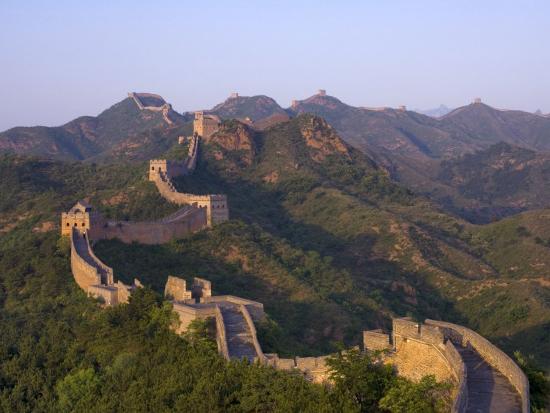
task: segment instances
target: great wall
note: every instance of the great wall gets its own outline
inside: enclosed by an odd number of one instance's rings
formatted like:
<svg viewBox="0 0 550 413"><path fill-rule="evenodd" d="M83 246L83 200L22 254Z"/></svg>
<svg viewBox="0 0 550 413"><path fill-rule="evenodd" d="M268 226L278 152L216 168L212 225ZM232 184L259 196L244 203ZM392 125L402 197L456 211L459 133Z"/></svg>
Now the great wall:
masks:
<svg viewBox="0 0 550 413"><path fill-rule="evenodd" d="M386 363L391 363L399 375L416 381L431 373L438 381L449 380L454 384L452 413L473 412L517 412L528 413L530 409L529 383L521 368L507 355L480 335L465 327L441 321L427 320L422 324L407 318L393 318L391 334L378 330L363 331L363 351L373 352ZM216 132L220 124L219 118L198 111L194 118L194 136L179 141L189 141L188 157L184 161L150 160L148 179L155 183L160 194L166 199L182 206L177 212L161 220L149 222L119 222L106 220L87 203L79 200L67 213L61 215L61 235L70 237L71 251L71 269L76 282L89 296L97 298L106 307L128 302L133 290L142 286L136 278L131 286L115 280L114 271L95 256L92 249L93 242L103 239L117 238L126 243L160 244L212 226L229 219L229 209L226 195L196 195L178 192L171 179L192 173L196 167L201 138L207 138ZM217 350L226 359L245 359L283 370L300 371L305 378L314 382L327 382L330 373L326 360L330 356L281 358L276 354L264 354L257 337L255 325L266 317L262 303L230 295L213 296L211 283L207 280L195 277L189 290L185 280L169 275L164 292L165 298L171 302L180 322L175 332L184 333L194 319L215 319ZM145 109L143 98L162 99L156 95L133 94L137 104Z"/></svg>
<svg viewBox="0 0 550 413"><path fill-rule="evenodd" d="M140 110L147 110L155 112L161 112L164 120L168 125L172 125L174 123L172 119L170 119L169 115L172 108L170 104L164 101L164 99L159 95L148 93L143 93L129 92L128 97L132 98Z"/></svg>

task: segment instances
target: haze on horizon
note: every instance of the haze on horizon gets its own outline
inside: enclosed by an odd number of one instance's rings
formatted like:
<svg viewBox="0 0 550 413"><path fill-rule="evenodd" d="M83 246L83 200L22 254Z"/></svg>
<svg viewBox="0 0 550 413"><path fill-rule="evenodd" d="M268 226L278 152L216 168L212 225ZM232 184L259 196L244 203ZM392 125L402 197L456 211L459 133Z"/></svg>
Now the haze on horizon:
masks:
<svg viewBox="0 0 550 413"><path fill-rule="evenodd" d="M427 109L443 103L452 108L468 104L476 97L495 107L550 113L550 50L546 44L550 34L550 3L540 0L520 2L491 0L482 2L401 1L377 2L343 1L331 4L312 1L268 1L255 4L241 0L226 2L161 1L157 3L139 1L53 2L4 0L0 5L0 88L3 98L0 102L0 131L14 126L59 125L81 115L95 115L124 98L129 90L159 93L179 111L209 108L222 101L233 91L246 95L264 94L272 97L285 107L294 99L304 99L320 88L350 104L360 106L399 106Z"/></svg>

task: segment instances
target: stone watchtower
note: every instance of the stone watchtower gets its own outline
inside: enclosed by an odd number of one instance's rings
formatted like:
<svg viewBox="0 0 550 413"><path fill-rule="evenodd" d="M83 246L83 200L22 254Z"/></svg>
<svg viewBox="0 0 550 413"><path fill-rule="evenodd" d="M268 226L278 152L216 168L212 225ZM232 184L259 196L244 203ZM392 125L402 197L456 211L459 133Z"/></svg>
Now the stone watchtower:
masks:
<svg viewBox="0 0 550 413"><path fill-rule="evenodd" d="M83 233L91 229L95 215L92 212L92 207L86 201L79 201L67 212L62 213L61 220L61 234L64 236L71 236L72 228L76 228L79 232Z"/></svg>
<svg viewBox="0 0 550 413"><path fill-rule="evenodd" d="M194 129L194 133L202 138L207 139L216 132L219 128L221 121L219 117L215 115L209 114L205 114L201 111L197 111L199 112L195 112L195 118L193 124Z"/></svg>
<svg viewBox="0 0 550 413"><path fill-rule="evenodd" d="M326 96L326 90L324 89L319 89L317 94L319 95L317 96Z"/></svg>

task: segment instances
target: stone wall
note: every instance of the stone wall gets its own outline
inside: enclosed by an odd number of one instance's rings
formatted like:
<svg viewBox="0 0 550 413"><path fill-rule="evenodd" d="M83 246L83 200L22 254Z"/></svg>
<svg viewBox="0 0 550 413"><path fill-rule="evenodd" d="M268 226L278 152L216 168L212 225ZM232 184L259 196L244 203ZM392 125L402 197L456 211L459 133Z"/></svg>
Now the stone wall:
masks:
<svg viewBox="0 0 550 413"><path fill-rule="evenodd" d="M155 183L160 194L169 201L181 205L190 205L196 208L206 208L206 225L210 227L215 224L223 222L229 219L229 210L226 196L219 194L197 195L186 193L181 193L177 191L171 179L175 177L188 174L194 171L197 163L200 139L196 128L195 133L191 139L188 151L188 157L183 161L174 161L159 159L151 160L149 166L149 180Z"/></svg>
<svg viewBox="0 0 550 413"><path fill-rule="evenodd" d="M168 276L167 282L165 286L164 295L168 300L180 301L184 301L192 298L191 291L188 291L186 287L186 281L180 278L172 276Z"/></svg>
<svg viewBox="0 0 550 413"><path fill-rule="evenodd" d="M136 104L140 110L147 110L155 112L161 112L164 120L171 126L174 122L170 119L169 114L171 110L171 105L165 102L163 98L159 95L148 93L139 93L131 92L127 95L133 99Z"/></svg>
<svg viewBox="0 0 550 413"><path fill-rule="evenodd" d="M392 348L390 341L390 335L382 332L382 330L373 330L369 331L363 331L363 342L365 350L371 350L375 351L382 350L388 350Z"/></svg>
<svg viewBox="0 0 550 413"><path fill-rule="evenodd" d="M330 356L309 357L281 358L276 354L265 354L265 360L266 364L276 369L290 371L297 370L301 372L307 380L317 383L321 383L326 382L329 378L330 372L325 360Z"/></svg>
<svg viewBox="0 0 550 413"><path fill-rule="evenodd" d="M438 381L452 380L455 384L453 407L453 413L462 413L466 407L468 398L466 383L466 370L463 360L451 341L447 340L442 329L435 325L423 324L415 321L410 318L393 318L392 344L390 346L390 336L379 330L367 331L363 332L365 350L391 350L383 355L384 362L393 364L399 375L417 381L426 375L434 375Z"/></svg>
<svg viewBox="0 0 550 413"><path fill-rule="evenodd" d="M191 289L191 293L193 298L200 302L204 302L205 299L212 296L212 291L211 282L205 279L194 277L193 282Z"/></svg>
<svg viewBox="0 0 550 413"><path fill-rule="evenodd" d="M82 236L78 231L74 230L71 236L71 269L76 282L84 291L88 291L88 288L93 285L97 285L101 284L101 277L99 272L96 267L90 264L82 257L78 253L75 245L76 237L80 237Z"/></svg>
<svg viewBox="0 0 550 413"><path fill-rule="evenodd" d="M243 304L239 304L239 311L242 313L252 337L253 345L260 362L265 364L265 356L263 352L257 337L257 333L254 322L250 313L247 306ZM263 312L263 307L262 310Z"/></svg>
<svg viewBox="0 0 550 413"><path fill-rule="evenodd" d="M483 337L475 332L463 326L445 322L432 320L426 320L426 324L439 327L443 332L447 338L456 343L465 346L470 345L490 364L508 378L512 385L516 388L522 399L522 412L528 413L530 409L529 388L529 384L527 378L519 366L506 354Z"/></svg>
<svg viewBox="0 0 550 413"><path fill-rule="evenodd" d="M88 295L98 299L108 306L115 305L128 302L131 291L141 285L138 280L134 280L134 285L128 286L121 282L114 282L114 277L113 270L96 257L89 243L89 232L83 234L74 228L71 235L71 269L76 282Z"/></svg>
<svg viewBox="0 0 550 413"><path fill-rule="evenodd" d="M216 340L218 348L219 353L228 361L230 357L226 333L225 321L222 313L219 307L217 305L215 308L216 336Z"/></svg>
<svg viewBox="0 0 550 413"><path fill-rule="evenodd" d="M194 132L199 136L203 138L207 138L214 134L219 128L221 122L219 118L214 115L206 114L200 111L195 113L195 117L193 125L194 127Z"/></svg>
<svg viewBox="0 0 550 413"><path fill-rule="evenodd" d="M126 243L137 242L144 244L162 244L200 230L206 227L207 223L206 214L206 210L194 208L190 208L188 212L177 221L167 221L161 220L157 221L143 222L120 221L106 222L102 227L94 228L91 232L93 239L112 239L116 238Z"/></svg>
<svg viewBox="0 0 550 413"><path fill-rule="evenodd" d="M169 201L179 205L190 205L199 208L205 208L207 225L210 226L223 222L229 219L229 213L226 195L197 195L177 192L174 186L168 177L163 172L154 174L153 179L159 192L163 197Z"/></svg>
<svg viewBox="0 0 550 413"><path fill-rule="evenodd" d="M183 303L173 302L173 309L178 316L180 323L177 329L176 328L176 333L180 334L188 330L189 325L193 320L198 319L205 319L211 317L216 317L216 310L217 306L214 305L210 306L193 307L192 305L185 304Z"/></svg>

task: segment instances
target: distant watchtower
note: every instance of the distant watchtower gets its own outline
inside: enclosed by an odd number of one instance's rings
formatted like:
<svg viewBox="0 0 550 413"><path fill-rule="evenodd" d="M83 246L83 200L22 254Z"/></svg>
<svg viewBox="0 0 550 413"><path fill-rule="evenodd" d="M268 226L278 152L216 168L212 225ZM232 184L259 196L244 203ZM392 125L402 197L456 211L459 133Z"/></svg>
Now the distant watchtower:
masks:
<svg viewBox="0 0 550 413"><path fill-rule="evenodd" d="M480 104L482 103L481 98L477 97L479 98L475 98L474 100L474 104Z"/></svg>
<svg viewBox="0 0 550 413"><path fill-rule="evenodd" d="M239 97L239 94L236 92L232 92L229 97L230 99L234 99Z"/></svg>
<svg viewBox="0 0 550 413"><path fill-rule="evenodd" d="M216 132L219 128L221 122L219 117L215 115L208 114L204 114L201 110L195 113L195 118L193 123L194 129L194 133L199 136L203 138L208 138Z"/></svg>
<svg viewBox="0 0 550 413"><path fill-rule="evenodd" d="M402 112L405 112L407 110L405 105L400 105L399 107L398 105L398 110Z"/></svg>
<svg viewBox="0 0 550 413"><path fill-rule="evenodd" d="M319 95L317 96L326 96L326 90L322 89L319 89L317 94Z"/></svg>

